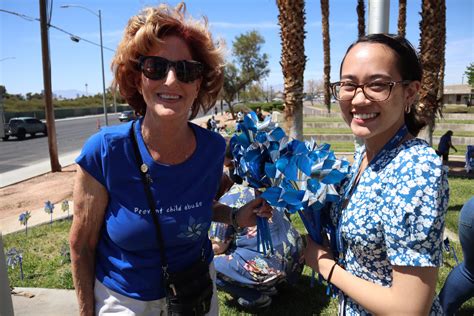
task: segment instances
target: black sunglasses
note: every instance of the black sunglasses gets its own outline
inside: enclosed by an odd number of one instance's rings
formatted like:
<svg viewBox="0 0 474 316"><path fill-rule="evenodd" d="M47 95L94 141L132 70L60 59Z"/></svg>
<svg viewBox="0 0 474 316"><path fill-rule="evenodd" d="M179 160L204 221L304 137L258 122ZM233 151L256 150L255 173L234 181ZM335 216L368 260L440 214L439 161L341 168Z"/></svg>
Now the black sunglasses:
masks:
<svg viewBox="0 0 474 316"><path fill-rule="evenodd" d="M166 77L171 67L175 68L175 72L178 80L182 82L187 83L192 82L201 77L204 69L204 67L201 63L196 61L188 60L171 61L162 57L154 56L139 56L139 62L140 68L143 74L148 78L152 80L160 80Z"/></svg>

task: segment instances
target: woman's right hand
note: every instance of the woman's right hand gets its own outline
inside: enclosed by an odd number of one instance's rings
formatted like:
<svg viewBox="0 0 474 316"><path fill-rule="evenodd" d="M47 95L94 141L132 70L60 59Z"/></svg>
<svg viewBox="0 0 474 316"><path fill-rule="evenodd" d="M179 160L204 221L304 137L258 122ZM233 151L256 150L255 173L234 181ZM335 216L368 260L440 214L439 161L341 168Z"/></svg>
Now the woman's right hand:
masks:
<svg viewBox="0 0 474 316"><path fill-rule="evenodd" d="M243 205L239 210L236 216L237 222L239 225L239 227L248 227L255 226L257 221L257 216L268 218L272 217L273 209L263 198L257 198Z"/></svg>

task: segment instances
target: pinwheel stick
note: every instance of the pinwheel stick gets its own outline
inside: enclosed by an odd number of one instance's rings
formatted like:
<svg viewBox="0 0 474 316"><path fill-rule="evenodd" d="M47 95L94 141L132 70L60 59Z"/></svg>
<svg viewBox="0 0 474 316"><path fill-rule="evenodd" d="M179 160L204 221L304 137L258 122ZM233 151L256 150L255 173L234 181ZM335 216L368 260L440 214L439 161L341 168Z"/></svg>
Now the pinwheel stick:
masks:
<svg viewBox="0 0 474 316"><path fill-rule="evenodd" d="M267 218L261 217L257 215L257 246L259 250L262 249L263 254L266 255L268 250L272 254L274 254L274 249L270 230ZM255 195L255 197L257 197L261 195L261 194L260 190L254 189Z"/></svg>

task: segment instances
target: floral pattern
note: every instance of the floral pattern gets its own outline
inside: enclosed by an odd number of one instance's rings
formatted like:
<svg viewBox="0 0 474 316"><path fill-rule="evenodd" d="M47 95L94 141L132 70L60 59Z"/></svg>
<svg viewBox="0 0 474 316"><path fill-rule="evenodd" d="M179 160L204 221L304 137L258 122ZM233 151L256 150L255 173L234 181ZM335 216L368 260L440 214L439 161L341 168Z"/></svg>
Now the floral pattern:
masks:
<svg viewBox="0 0 474 316"><path fill-rule="evenodd" d="M269 221L270 230L274 247L274 253L265 255L257 250L256 226L245 228L235 233L233 241L226 253L213 257L218 277L227 282L237 284L243 287L260 289L273 287L277 283L284 280L295 282L302 272L303 265L300 261L303 249L301 236L291 224L282 210L275 210L272 217ZM253 189L239 185L235 185L218 201L232 207L240 207L254 198ZM230 225L229 230L233 230Z"/></svg>
<svg viewBox="0 0 474 316"><path fill-rule="evenodd" d="M392 266L414 266L425 267L440 266L442 262L442 235L444 227L444 220L449 198L449 189L446 172L434 150L424 140L412 139L395 148L388 151L374 164L370 164L362 174L345 209L333 208L332 213L334 222L340 220L343 260L347 271L358 277L389 288L392 283ZM366 310L346 295L346 315L371 315ZM358 171L361 159L366 152L363 146L355 155L355 162L351 174ZM437 297L431 309L431 315L443 315Z"/></svg>

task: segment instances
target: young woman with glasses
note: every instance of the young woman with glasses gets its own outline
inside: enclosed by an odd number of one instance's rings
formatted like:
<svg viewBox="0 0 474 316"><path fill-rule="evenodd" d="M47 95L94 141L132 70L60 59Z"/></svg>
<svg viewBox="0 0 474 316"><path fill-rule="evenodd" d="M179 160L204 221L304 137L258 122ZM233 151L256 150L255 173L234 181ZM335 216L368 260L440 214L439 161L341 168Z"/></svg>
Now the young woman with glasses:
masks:
<svg viewBox="0 0 474 316"><path fill-rule="evenodd" d="M354 134L364 140L364 145L356 152L350 178L344 188L343 199L332 211L333 218L337 225L337 245L339 257L335 258L333 254L327 247L318 245L310 240L305 251L305 262L340 290L340 313L344 315L392 314L397 315L442 315L439 303L435 293L438 268L442 262L442 236L449 191L446 172L438 155L426 142L415 137L425 124L418 118L416 104L422 73L421 65L414 49L406 39L397 36L374 34L361 38L349 47L341 64L339 81L331 85L334 97L339 100L342 116Z"/></svg>
<svg viewBox="0 0 474 316"><path fill-rule="evenodd" d="M210 285L210 295L201 300L203 293L193 293L185 303L191 305L192 311L183 308L180 314L217 315L218 309L212 247L207 233L212 220L242 226L254 226L257 214L268 217L272 210L258 198L235 210L213 201L219 187L223 168L225 141L219 134L208 131L190 122L201 111L206 112L214 105L223 83L223 59L221 50L215 45L207 27L207 21L198 21L187 17L184 2L174 8L164 5L146 8L129 21L112 63L116 83L121 94L141 118L133 122L103 129L88 140L76 161L78 165L74 194L75 209L70 238L73 279L82 315L123 313L129 315L160 315L169 309L164 296L176 290L174 284L165 290L165 279L168 275L183 272L200 259L210 266L210 277L203 281ZM194 275L188 282L196 281L202 275ZM179 308L190 307L180 303Z"/></svg>

